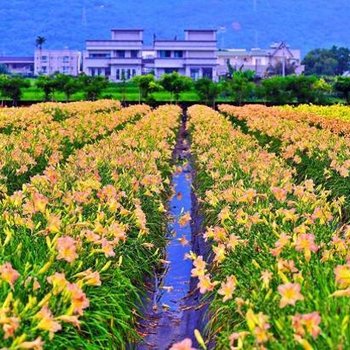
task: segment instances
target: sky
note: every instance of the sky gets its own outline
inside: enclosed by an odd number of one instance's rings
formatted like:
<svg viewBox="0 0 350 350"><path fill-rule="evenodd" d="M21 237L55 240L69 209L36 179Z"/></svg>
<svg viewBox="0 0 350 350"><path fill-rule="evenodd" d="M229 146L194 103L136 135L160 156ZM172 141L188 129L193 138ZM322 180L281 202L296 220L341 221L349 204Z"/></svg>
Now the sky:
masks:
<svg viewBox="0 0 350 350"><path fill-rule="evenodd" d="M218 30L218 44L220 48L238 48L267 47L274 42L283 40L288 42L291 47L301 49L303 54L314 48L321 47L329 47L333 45L350 47L350 37L348 30L350 15L350 0L223 0L161 0L155 1L137 0L0 0L0 55L33 55L36 35L46 36L46 47L56 49L67 47L82 50L86 39L109 39L111 28L145 28L145 41L150 44L154 33L161 38L183 37L183 29L194 28L214 28Z"/></svg>

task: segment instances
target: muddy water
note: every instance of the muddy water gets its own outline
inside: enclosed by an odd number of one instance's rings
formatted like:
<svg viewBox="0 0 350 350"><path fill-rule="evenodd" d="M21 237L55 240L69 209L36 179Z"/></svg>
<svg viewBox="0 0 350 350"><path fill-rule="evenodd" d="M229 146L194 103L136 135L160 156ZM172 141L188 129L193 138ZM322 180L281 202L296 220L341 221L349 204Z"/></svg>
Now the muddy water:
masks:
<svg viewBox="0 0 350 350"><path fill-rule="evenodd" d="M144 334L144 341L135 348L139 350L168 350L172 344L187 338L191 338L195 346L194 330L202 328L205 308L205 304L201 304L195 280L191 279L192 261L183 258L192 250L197 251L197 247L202 244L198 241L198 232L192 232L196 227L197 218L195 210L196 202L192 189L193 172L191 166L190 148L186 128L186 122L184 119L179 135L177 144L174 153L174 157L177 164L177 169L173 175L172 184L174 191L174 195L168 203L170 218L168 228L168 244L166 250L163 274L156 276L154 292L150 295L144 319L141 323L140 332Z"/></svg>

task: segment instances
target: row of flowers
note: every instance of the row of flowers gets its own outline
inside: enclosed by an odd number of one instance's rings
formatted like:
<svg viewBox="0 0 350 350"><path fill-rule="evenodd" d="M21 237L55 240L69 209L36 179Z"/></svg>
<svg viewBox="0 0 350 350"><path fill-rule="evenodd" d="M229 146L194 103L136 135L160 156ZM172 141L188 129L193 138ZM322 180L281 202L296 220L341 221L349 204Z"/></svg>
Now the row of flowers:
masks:
<svg viewBox="0 0 350 350"><path fill-rule="evenodd" d="M287 118L291 118L297 120L306 121L313 125L319 126L344 135L350 136L350 110L349 106L337 105L328 106L308 105L303 105L295 106L285 105L287 106L273 107L283 112L282 114Z"/></svg>
<svg viewBox="0 0 350 350"><path fill-rule="evenodd" d="M216 349L347 349L350 345L349 326L350 267L349 262L350 226L340 224L343 199L329 200L327 191L315 186L311 179L295 183L295 170L287 165L284 159L260 147L255 138L234 128L229 120L207 107L195 106L189 109L192 149L197 169L196 185L205 218L204 238L212 243L212 257L207 261L201 256L189 255L193 262L192 276L198 278L198 288L211 299L210 310L209 336L215 338Z"/></svg>
<svg viewBox="0 0 350 350"><path fill-rule="evenodd" d="M110 112L116 111L121 109L121 105L120 101L114 100L101 100L97 101L89 101L81 102L61 103L51 102L35 104L29 107L23 108L0 108L0 132L10 133L11 132L16 132L35 126L48 123L57 120L63 120L72 116L79 115L83 115L87 113Z"/></svg>
<svg viewBox="0 0 350 350"><path fill-rule="evenodd" d="M42 175L35 176L19 191L3 199L0 206L0 343L3 349L95 349L106 348L125 349L127 338L130 342L138 337L134 328L144 279L161 257L161 248L164 244L165 217L163 204L166 199L171 171L170 162L179 122L180 109L174 106L164 106L149 113L134 124L129 124L122 130L94 144L87 145L70 156L66 164L47 168Z"/></svg>
<svg viewBox="0 0 350 350"><path fill-rule="evenodd" d="M60 121L47 121L45 118L48 114L44 112L34 115L32 119L30 113L28 117L32 124L17 132L13 132L9 134L0 134L0 176L1 192L11 192L15 189L20 188L22 179L27 180L29 176L41 171L48 165L54 165L65 159L71 152L87 143L107 135L120 126L138 116L144 115L150 111L150 107L143 105L139 105L133 106L116 111L110 111L110 107L107 103L106 111L102 112L104 104L99 109L94 105L83 109L86 113L75 113L76 106L72 109L70 118ZM38 116L43 116L43 123L37 123ZM21 112L27 108L20 108L16 110ZM45 110L46 106L41 106L42 110ZM91 107L91 112L87 111Z"/></svg>
<svg viewBox="0 0 350 350"><path fill-rule="evenodd" d="M262 133L270 137L277 139L281 142L280 151L283 158L290 160L297 164L301 163L304 154L310 159L315 159L323 163L327 163L324 176L330 177L334 175L339 175L344 178L349 176L350 166L350 138L336 134L329 129L310 125L303 118L301 113L301 119L290 117L286 117L287 113L282 112L278 109L274 108L270 108L260 105L249 105L242 107L235 107L227 105L220 105L219 110L223 113L245 122L250 131ZM298 114L294 112L292 115Z"/></svg>

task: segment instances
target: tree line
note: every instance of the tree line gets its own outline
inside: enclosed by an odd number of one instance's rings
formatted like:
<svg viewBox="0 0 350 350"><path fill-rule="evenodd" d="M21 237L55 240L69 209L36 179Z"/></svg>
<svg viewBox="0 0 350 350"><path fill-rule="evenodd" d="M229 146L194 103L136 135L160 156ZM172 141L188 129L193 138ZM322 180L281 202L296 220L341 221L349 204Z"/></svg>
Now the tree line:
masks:
<svg viewBox="0 0 350 350"><path fill-rule="evenodd" d="M183 99L183 93L190 92L196 92L200 101L211 106L218 100L239 104L255 102L275 104L300 103L329 104L343 101L350 104L350 78L341 76L324 78L313 75L291 75L284 77L278 76L262 79L257 79L253 71L233 71L217 83L208 78L202 78L195 81L176 72L165 74L158 80L153 74L137 76L132 79L131 84L139 91L139 102L151 103L155 101L154 92L165 91L169 93L171 102L177 102ZM84 74L75 77L58 73L51 76L39 76L34 82L35 86L42 92L45 101L54 100L54 93L59 92L64 94L66 101L70 101L73 95L80 92L86 100L95 100L102 97L106 98L106 89L115 86L122 94L122 100L127 101L128 99L126 88L127 81L119 83L111 83L103 76L88 76ZM11 99L16 106L20 100L24 90L31 86L30 81L19 76L0 75L0 99Z"/></svg>

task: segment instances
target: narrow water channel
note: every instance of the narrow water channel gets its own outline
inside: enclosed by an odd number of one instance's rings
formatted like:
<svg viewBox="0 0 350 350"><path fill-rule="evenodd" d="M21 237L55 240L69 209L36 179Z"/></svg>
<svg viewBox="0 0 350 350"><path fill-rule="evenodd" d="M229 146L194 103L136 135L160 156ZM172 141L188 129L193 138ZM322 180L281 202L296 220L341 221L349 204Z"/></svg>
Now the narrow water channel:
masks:
<svg viewBox="0 0 350 350"><path fill-rule="evenodd" d="M137 350L167 350L175 343L187 338L192 339L195 345L194 329L201 327L197 324L201 321L203 311L199 306L199 296L196 287L191 278L192 261L184 258L193 248L196 240L192 232L194 211L193 206L194 197L192 191L192 176L190 147L186 127L186 119L184 116L173 158L176 163L176 170L172 178L172 185L174 193L168 204L170 218L168 228L168 241L164 264L164 271L162 275L156 277L155 290L150 298L142 328L142 332L145 336L143 342L137 346Z"/></svg>

